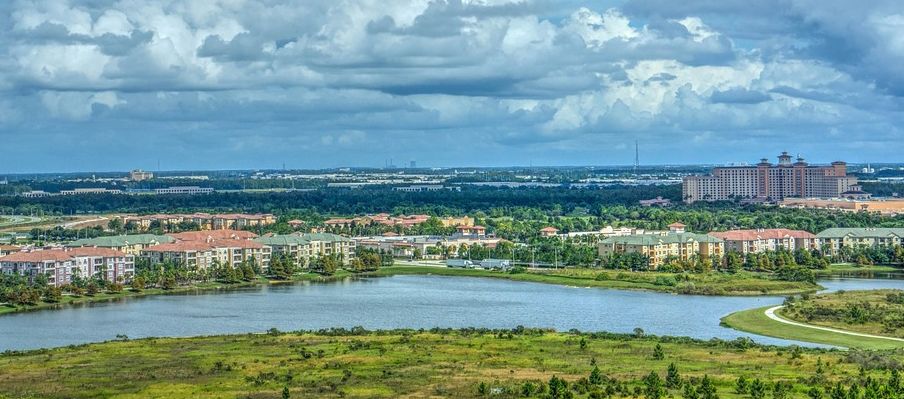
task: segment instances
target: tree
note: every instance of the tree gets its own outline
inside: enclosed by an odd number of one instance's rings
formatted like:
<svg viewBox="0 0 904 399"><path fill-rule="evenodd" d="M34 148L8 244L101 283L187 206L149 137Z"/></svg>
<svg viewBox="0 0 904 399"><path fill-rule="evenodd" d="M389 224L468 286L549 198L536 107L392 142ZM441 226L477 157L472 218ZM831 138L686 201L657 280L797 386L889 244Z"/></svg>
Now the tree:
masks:
<svg viewBox="0 0 904 399"><path fill-rule="evenodd" d="M141 291L145 288L146 284L146 279L142 276L136 276L132 278L131 287L132 291L136 292L140 292Z"/></svg>
<svg viewBox="0 0 904 399"><path fill-rule="evenodd" d="M648 399L659 399L663 397L665 393L660 376L655 371L651 371L643 380L645 389L644 388L645 397Z"/></svg>
<svg viewBox="0 0 904 399"><path fill-rule="evenodd" d="M764 383L757 377L749 386L749 393L752 399L764 399L766 392L766 387Z"/></svg>
<svg viewBox="0 0 904 399"><path fill-rule="evenodd" d="M601 385L603 382L603 377L600 369L596 366L595 365L590 374L589 379L590 384L595 385Z"/></svg>
<svg viewBox="0 0 904 399"><path fill-rule="evenodd" d="M681 378L679 374L678 369L675 363L670 363L667 370L666 383L666 387L674 389L680 387L681 383Z"/></svg>
<svg viewBox="0 0 904 399"><path fill-rule="evenodd" d="M689 383L684 385L684 389L682 393L682 398L685 399L699 399L699 395L697 390L696 387Z"/></svg>
<svg viewBox="0 0 904 399"><path fill-rule="evenodd" d="M96 295L99 291L99 289L97 285L94 281L90 281L86 287L85 292L87 296L92 296Z"/></svg>
<svg viewBox="0 0 904 399"><path fill-rule="evenodd" d="M701 399L718 399L716 388L712 380L707 376L709 375L705 375L701 382L698 392L700 393Z"/></svg>
<svg viewBox="0 0 904 399"><path fill-rule="evenodd" d="M823 395L823 394L822 390L817 387L811 387L807 392L807 396L811 399L822 399Z"/></svg>
<svg viewBox="0 0 904 399"><path fill-rule="evenodd" d="M664 353L662 348L660 344L658 343L657 343L653 351L652 358L655 360L663 360L664 358Z"/></svg>
<svg viewBox="0 0 904 399"><path fill-rule="evenodd" d="M735 388L736 393L740 394L744 394L748 393L749 386L749 382L746 377L742 375L742 376L738 377L736 381Z"/></svg>
<svg viewBox="0 0 904 399"><path fill-rule="evenodd" d="M290 399L290 392L288 386L284 386L283 390L282 391L282 399Z"/></svg>
<svg viewBox="0 0 904 399"><path fill-rule="evenodd" d="M108 223L108 229L114 232L115 232L119 233L123 231L124 226L123 221L121 218L116 217L116 218L111 219Z"/></svg>
<svg viewBox="0 0 904 399"><path fill-rule="evenodd" d="M59 303L62 299L62 291L59 287L51 286L44 289L43 302L54 303Z"/></svg>

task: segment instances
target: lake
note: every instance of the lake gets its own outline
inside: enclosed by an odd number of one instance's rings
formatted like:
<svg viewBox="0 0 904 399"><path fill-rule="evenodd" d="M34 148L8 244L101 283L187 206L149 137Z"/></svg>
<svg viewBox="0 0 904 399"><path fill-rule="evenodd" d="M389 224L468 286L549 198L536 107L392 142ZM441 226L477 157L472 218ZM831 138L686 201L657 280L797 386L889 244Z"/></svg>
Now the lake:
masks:
<svg viewBox="0 0 904 399"><path fill-rule="evenodd" d="M228 291L126 298L117 301L65 307L61 309L12 314L0 317L0 351L62 346L115 339L120 334L133 338L156 336L174 337L259 332L274 328L285 331L360 326L371 329L462 327L512 328L518 325L566 330L630 332L638 326L649 334L729 339L748 336L760 343L812 345L748 334L719 326L719 318L736 311L781 303L783 297L736 297L686 296L652 292L570 287L484 278L425 276L395 276L379 278L348 279L337 282L253 287ZM903 280L859 279L820 280L828 290L904 288Z"/></svg>

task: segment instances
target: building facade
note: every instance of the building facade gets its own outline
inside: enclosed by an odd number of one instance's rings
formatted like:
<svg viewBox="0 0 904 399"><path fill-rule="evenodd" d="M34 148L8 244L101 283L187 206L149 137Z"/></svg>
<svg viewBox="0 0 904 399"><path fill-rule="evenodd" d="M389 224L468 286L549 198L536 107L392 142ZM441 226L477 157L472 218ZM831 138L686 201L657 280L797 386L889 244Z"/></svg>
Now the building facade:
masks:
<svg viewBox="0 0 904 399"><path fill-rule="evenodd" d="M139 256L142 250L157 245L174 242L175 238L165 235L139 234L131 235L110 236L87 239L81 239L72 242L66 245L71 248L88 247L105 248L120 251L135 256Z"/></svg>
<svg viewBox="0 0 904 399"><path fill-rule="evenodd" d="M71 249L62 249L23 251L0 257L0 270L5 274L16 274L26 277L32 282L40 275L46 276L48 284L54 286L60 286L72 283L76 276L84 278L101 278L108 281L129 282L134 274L134 256L115 250L103 248L75 248Z"/></svg>
<svg viewBox="0 0 904 399"><path fill-rule="evenodd" d="M904 240L904 228L830 228L820 232L816 235L819 242L820 248L825 255L836 255L845 247L869 247L901 245Z"/></svg>
<svg viewBox="0 0 904 399"><path fill-rule="evenodd" d="M818 249L819 245L815 235L806 231L783 229L753 229L751 230L735 230L719 232L710 232L709 235L723 240L725 244L725 251L734 251L742 254L755 253L762 253L768 251L786 250L792 252L798 249L804 249L809 250Z"/></svg>
<svg viewBox="0 0 904 399"><path fill-rule="evenodd" d="M720 239L709 235L684 232L684 225L674 224L670 231L651 234L641 234L606 238L597 245L600 258L605 258L613 254L638 253L648 257L650 267L655 269L665 264L668 260L673 259L683 261L690 261L699 256L706 256L712 259L714 263L719 261L724 254L724 242Z"/></svg>
<svg viewBox="0 0 904 399"><path fill-rule="evenodd" d="M755 199L765 201L780 201L787 197L800 197L833 198L842 197L844 193L860 191L856 177L848 176L845 162L834 162L829 166L811 166L801 158L792 163L791 156L784 152L778 158L778 164L774 165L764 159L754 166L726 167L714 168L709 176L688 176L683 179L683 198L686 203L741 199Z"/></svg>

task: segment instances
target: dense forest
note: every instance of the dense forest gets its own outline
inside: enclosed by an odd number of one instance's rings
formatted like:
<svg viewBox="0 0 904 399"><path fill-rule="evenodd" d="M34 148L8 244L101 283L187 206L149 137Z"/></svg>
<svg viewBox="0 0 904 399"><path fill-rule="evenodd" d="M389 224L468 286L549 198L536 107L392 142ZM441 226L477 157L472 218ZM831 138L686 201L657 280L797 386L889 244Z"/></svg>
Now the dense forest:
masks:
<svg viewBox="0 0 904 399"><path fill-rule="evenodd" d="M680 199L680 186L630 187L624 186L604 189L566 189L556 188L508 189L465 187L460 191L406 192L394 191L389 188L379 188L352 190L342 189L330 189L276 193L215 193L207 195L113 195L107 194L47 197L43 198L0 197L0 213L22 213L16 210L38 207L46 213L59 214L126 212L150 213L155 212L207 210L284 213L293 210L308 210L324 214L358 214L384 212L415 213L419 212L440 215L454 215L495 208L518 207L529 207L547 210L554 209L594 208L606 204L636 204L639 200L661 196L676 201Z"/></svg>

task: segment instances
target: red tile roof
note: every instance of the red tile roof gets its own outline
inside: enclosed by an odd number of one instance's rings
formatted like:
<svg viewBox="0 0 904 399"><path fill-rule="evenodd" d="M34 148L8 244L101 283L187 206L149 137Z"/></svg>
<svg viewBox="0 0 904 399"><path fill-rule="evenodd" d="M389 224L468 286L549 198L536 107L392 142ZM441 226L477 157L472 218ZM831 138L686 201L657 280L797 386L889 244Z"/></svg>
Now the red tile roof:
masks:
<svg viewBox="0 0 904 399"><path fill-rule="evenodd" d="M712 232L708 234L726 241L751 241L761 239L780 239L784 238L811 239L817 238L814 234L800 230L778 229L751 229L749 230L735 230L720 232Z"/></svg>
<svg viewBox="0 0 904 399"><path fill-rule="evenodd" d="M550 226L543 228L539 231L544 232L552 232L552 233L560 231L557 228Z"/></svg>
<svg viewBox="0 0 904 399"><path fill-rule="evenodd" d="M167 234L170 236L182 241L201 241L227 239L248 239L257 238L256 234L251 232L238 230L211 230L207 231L195 231Z"/></svg>
<svg viewBox="0 0 904 399"><path fill-rule="evenodd" d="M63 250L37 250L28 252L24 251L11 254L6 256L0 257L0 262L32 262L55 261L64 261L71 260L72 258L71 254Z"/></svg>
<svg viewBox="0 0 904 399"><path fill-rule="evenodd" d="M686 225L682 223L678 222L674 222L676 223L669 224L668 227L686 227Z"/></svg>
<svg viewBox="0 0 904 399"><path fill-rule="evenodd" d="M163 244L149 247L143 250L149 252L181 252L204 251L211 250L213 246L204 241L178 241L173 243Z"/></svg>
<svg viewBox="0 0 904 399"><path fill-rule="evenodd" d="M94 247L76 247L78 248L73 248L68 251L72 256L83 256L106 257L125 257L130 256L125 253L108 248Z"/></svg>
<svg viewBox="0 0 904 399"><path fill-rule="evenodd" d="M254 241L250 240L226 239L222 240L216 240L211 243L212 246L218 248L222 248L226 247L231 248L256 249L260 249L264 248L264 245Z"/></svg>

